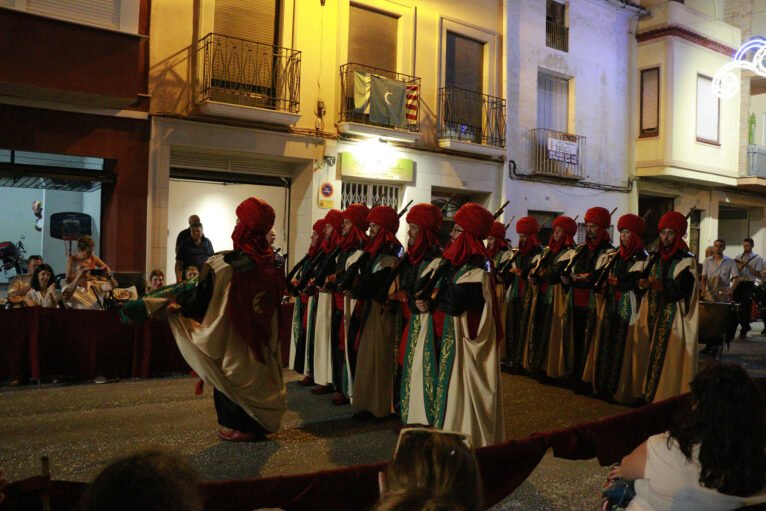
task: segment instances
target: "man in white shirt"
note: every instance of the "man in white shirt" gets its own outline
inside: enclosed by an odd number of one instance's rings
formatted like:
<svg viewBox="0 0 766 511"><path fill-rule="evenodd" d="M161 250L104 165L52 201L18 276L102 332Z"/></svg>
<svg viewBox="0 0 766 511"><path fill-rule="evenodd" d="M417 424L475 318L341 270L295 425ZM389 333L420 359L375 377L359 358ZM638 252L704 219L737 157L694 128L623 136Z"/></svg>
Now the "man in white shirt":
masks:
<svg viewBox="0 0 766 511"><path fill-rule="evenodd" d="M701 285L702 294L706 299L717 302L730 302L732 295L732 281L736 281L739 275L736 263L730 258L723 253L725 249L726 245L724 240L719 239L714 242L714 251L713 255L705 259L703 265Z"/></svg>
<svg viewBox="0 0 766 511"><path fill-rule="evenodd" d="M754 241L750 238L743 239L743 253L737 256L735 259L739 274L739 279L733 293L734 300L740 304L738 321L739 320L740 328L739 339L745 339L750 328L750 321L752 306L752 294L754 287L754 280L760 275L764 268L764 261L759 255L753 252Z"/></svg>

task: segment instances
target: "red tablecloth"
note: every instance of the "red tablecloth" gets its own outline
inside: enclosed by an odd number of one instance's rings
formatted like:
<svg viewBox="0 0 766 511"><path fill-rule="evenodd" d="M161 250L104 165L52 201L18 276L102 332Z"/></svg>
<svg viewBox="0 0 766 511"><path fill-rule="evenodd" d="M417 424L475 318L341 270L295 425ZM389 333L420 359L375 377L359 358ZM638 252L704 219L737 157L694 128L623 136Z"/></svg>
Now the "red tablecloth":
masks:
<svg viewBox="0 0 766 511"><path fill-rule="evenodd" d="M137 326L122 326L116 311L90 311L35 308L0 310L0 378L22 379L27 378L38 379L57 375L90 380L96 376L117 377L141 377L158 376L190 370L180 353L166 321L152 320ZM290 331L292 304L286 304L280 312L280 341L283 353L289 353Z"/></svg>
<svg viewBox="0 0 766 511"><path fill-rule="evenodd" d="M190 369L179 353L167 323L163 321L150 321L140 326L126 326L121 324L117 312L46 309L34 307L0 311L0 324L3 332L0 343L0 378L29 378L38 379L49 376L64 376L76 378L89 379L99 375L109 377L145 377L176 372L186 372Z"/></svg>

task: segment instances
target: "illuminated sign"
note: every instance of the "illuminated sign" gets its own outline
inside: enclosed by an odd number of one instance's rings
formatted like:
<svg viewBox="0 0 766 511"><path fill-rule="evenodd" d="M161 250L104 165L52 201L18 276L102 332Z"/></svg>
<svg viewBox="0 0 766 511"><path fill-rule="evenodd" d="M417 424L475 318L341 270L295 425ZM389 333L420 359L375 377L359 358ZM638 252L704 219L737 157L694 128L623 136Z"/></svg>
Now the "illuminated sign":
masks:
<svg viewBox="0 0 766 511"><path fill-rule="evenodd" d="M733 97L740 90L740 79L736 71L741 70L750 71L762 77L766 77L766 66L764 66L764 58L766 58L766 40L762 37L753 37L741 46L734 56L734 60L721 67L715 74L713 78L713 90L720 98L725 99ZM753 54L752 60L749 59L748 54Z"/></svg>
<svg viewBox="0 0 766 511"><path fill-rule="evenodd" d="M403 158L385 159L378 158L370 159L369 153L358 155L353 154L349 152L339 152L340 160L340 168L341 176L386 181L404 182L409 183L413 181L413 177L414 163L412 159Z"/></svg>

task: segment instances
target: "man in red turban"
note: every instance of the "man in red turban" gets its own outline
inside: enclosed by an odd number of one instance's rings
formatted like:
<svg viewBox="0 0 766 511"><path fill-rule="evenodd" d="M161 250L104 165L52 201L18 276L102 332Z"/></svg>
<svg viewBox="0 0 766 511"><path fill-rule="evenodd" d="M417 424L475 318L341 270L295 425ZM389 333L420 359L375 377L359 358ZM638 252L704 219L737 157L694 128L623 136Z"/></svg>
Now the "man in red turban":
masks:
<svg viewBox="0 0 766 511"><path fill-rule="evenodd" d="M317 282L318 290L315 320L312 331L314 340L313 365L312 371L316 387L312 389L312 393L319 395L331 393L341 373L337 363L339 330L342 319L342 310L340 313L333 293L334 287L334 278L338 256L342 248L344 216L340 210L332 209L325 215L324 238L321 247L323 256L315 267L314 278L326 278L325 282Z"/></svg>
<svg viewBox="0 0 766 511"><path fill-rule="evenodd" d="M278 430L285 408L285 389L279 352L277 321L278 309L284 292L285 276L276 269L272 250L266 238L276 216L270 205L258 198L250 198L241 203L236 211L238 222L232 234L234 251L215 254L208 259L202 270L198 284L189 293L185 288L188 284L178 286L179 293L174 296L172 290L146 297L140 301L149 315L156 315L176 300L184 314L168 314L168 320L180 351L189 365L203 381L214 388L213 396L219 424L219 438L229 441L254 441L264 439L266 434Z"/></svg>
<svg viewBox="0 0 766 511"><path fill-rule="evenodd" d="M402 247L395 235L399 225L399 217L396 211L388 206L375 206L367 217L370 231L358 277L349 295L361 301L355 308L362 307L358 331L349 329L347 354L351 380L351 403L357 411L353 416L358 419L386 418L393 412L395 348L397 340L395 329L397 310L387 305L394 270Z"/></svg>
<svg viewBox="0 0 766 511"><path fill-rule="evenodd" d="M547 376L558 379L569 374L566 369L572 365L569 348L572 342L571 335L571 294L562 285L561 274L572 256L577 225L573 219L567 216L558 216L552 222L553 231L546 248L537 259L533 260L533 269L528 277L529 287L536 287L533 296L530 314L527 354L523 367L531 371L544 371Z"/></svg>
<svg viewBox="0 0 766 511"><path fill-rule="evenodd" d="M304 374L304 378L298 383L303 386L309 386L315 384L312 373L313 361L313 335L307 336L308 324L314 325L316 292L314 288L305 287L301 288L300 283L308 276L312 263L318 255L322 253L321 244L324 237L325 219L319 219L313 224L310 245L306 255L288 275L293 293L296 297L295 305L293 311L293 326L291 336L289 367L295 371Z"/></svg>
<svg viewBox="0 0 766 511"><path fill-rule="evenodd" d="M646 290L639 310L636 335L637 346L648 347L649 353L638 358L639 371L645 367L643 386L637 385L642 398L648 402L657 402L689 391L688 383L694 378L697 366L699 296L696 257L690 253L682 238L687 231L687 222L683 215L673 210L662 215L658 225L660 239L659 256L649 267L649 277L639 280L639 287Z"/></svg>
<svg viewBox="0 0 766 511"><path fill-rule="evenodd" d="M407 257L401 264L399 271L399 291L396 296L402 306L405 328L400 341L399 362L401 387L399 393L402 424L421 424L434 425L433 407L435 402L437 377L436 364L436 339L441 337L441 330L445 321L442 311L432 311L430 301L417 299L415 295L419 284L425 279L430 271L435 271L441 260L441 248L437 239L442 223L442 214L440 209L432 204L422 203L414 205L409 211L406 218L408 225L408 242Z"/></svg>
<svg viewBox="0 0 766 511"><path fill-rule="evenodd" d="M351 274L351 267L362 255L368 238L366 232L369 226L368 217L370 211L367 205L356 203L348 206L342 213L342 239L340 243L341 250L336 261L335 272L329 279L332 283L333 295L333 381L336 393L332 400L335 405L344 405L350 403L350 395L353 385L352 374L349 358L355 360L355 349L351 348L354 352L350 353L348 347L348 338L355 339L358 328L358 318L351 319L351 315L354 310L356 301L350 296L345 296L343 287L351 285L346 282L347 269Z"/></svg>
<svg viewBox="0 0 766 511"><path fill-rule="evenodd" d="M625 214L620 217L617 224L620 242L619 250L609 254L598 273L594 298L595 306L590 313L594 315L589 324L590 349L586 358L583 380L590 384L594 394L627 403L635 402L640 396L632 393L633 378L642 378L634 373L634 363L633 348L635 344L634 325L637 319L641 293L637 286L648 257L641 238L644 228L644 219L634 214Z"/></svg>
<svg viewBox="0 0 766 511"><path fill-rule="evenodd" d="M500 259L496 256L508 249L508 243L506 239L506 226L502 222L494 221L488 237L487 238L487 250L489 255L493 260L496 267Z"/></svg>
<svg viewBox="0 0 766 511"><path fill-rule="evenodd" d="M505 351L506 359L503 365L506 370L516 373L520 372L524 364L523 356L528 342L527 335L534 290L527 286L527 279L534 260L543 250L538 234L540 229L537 219L531 216L526 216L519 219L516 224L516 231L519 236L519 242L517 250L511 257L512 263L503 264L501 277L509 283L505 313L506 318L505 339Z"/></svg>
<svg viewBox="0 0 766 511"><path fill-rule="evenodd" d="M591 298L595 281L598 276L597 268L606 263L605 256L614 250L607 229L611 223L611 213L603 207L592 207L586 211L585 216L586 240L585 244L579 247L575 256L575 260L571 267L571 278L565 277L561 280L567 285L571 284L573 296L573 324L574 358L573 366L575 390L579 392L585 392L589 386L582 384L582 375L584 368L585 358L589 350L590 338L586 335L586 331L593 332L595 318L594 303Z"/></svg>
<svg viewBox="0 0 766 511"><path fill-rule="evenodd" d="M474 446L484 446L504 441L504 422L498 348L499 325L489 256L482 241L490 234L494 218L489 211L475 203L466 203L456 212L451 245L443 252L443 258L451 263L439 284L435 307L445 315L438 355L439 359L434 424L437 428L462 432L470 436Z"/></svg>

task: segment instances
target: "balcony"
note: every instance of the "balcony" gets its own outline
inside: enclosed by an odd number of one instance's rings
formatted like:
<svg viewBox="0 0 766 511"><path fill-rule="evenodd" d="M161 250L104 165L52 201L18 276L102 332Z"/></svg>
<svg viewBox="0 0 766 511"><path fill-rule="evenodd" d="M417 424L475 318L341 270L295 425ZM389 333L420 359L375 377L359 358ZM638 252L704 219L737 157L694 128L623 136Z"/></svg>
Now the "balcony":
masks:
<svg viewBox="0 0 766 511"><path fill-rule="evenodd" d="M554 22L547 20L546 23L546 46L552 48L560 50L564 52L568 52L568 27L563 24Z"/></svg>
<svg viewBox="0 0 766 511"><path fill-rule="evenodd" d="M395 72L354 63L349 63L340 67L341 90L341 108L338 129L341 133L412 143L419 139L420 78Z"/></svg>
<svg viewBox="0 0 766 511"><path fill-rule="evenodd" d="M211 115L229 117L286 126L294 124L300 119L299 108L301 52L294 50L212 33L199 40L198 52L200 76L197 91L197 99L202 113Z"/></svg>
<svg viewBox="0 0 766 511"><path fill-rule="evenodd" d="M505 155L505 100L452 86L439 89L439 123L437 131L438 143L440 147L453 150L498 157Z"/></svg>
<svg viewBox="0 0 766 511"><path fill-rule="evenodd" d="M766 190L766 147L752 144L748 146L748 158L747 175L738 177L737 180L737 187L762 193Z"/></svg>
<svg viewBox="0 0 766 511"><path fill-rule="evenodd" d="M586 137L542 128L530 129L530 147L532 174L538 176L578 180L585 179L584 168L586 141Z"/></svg>

